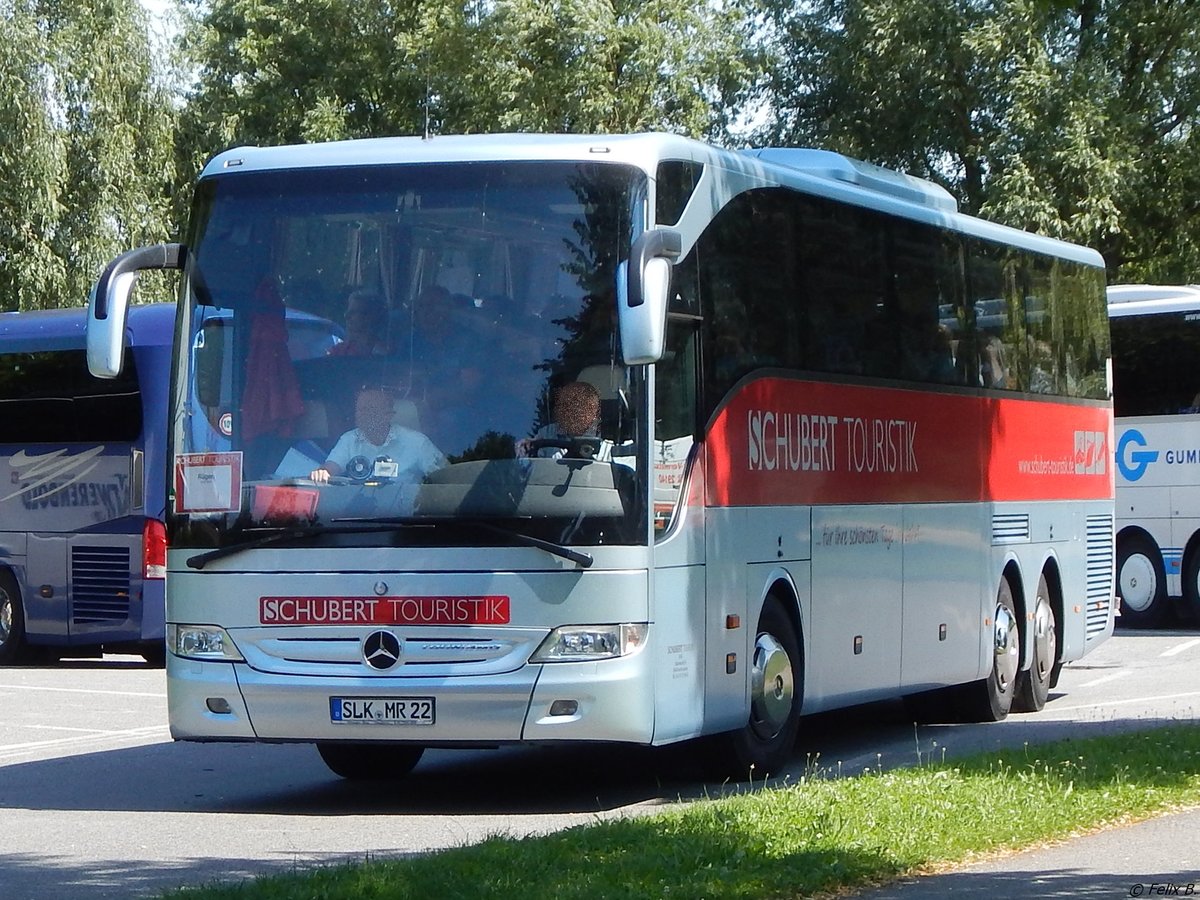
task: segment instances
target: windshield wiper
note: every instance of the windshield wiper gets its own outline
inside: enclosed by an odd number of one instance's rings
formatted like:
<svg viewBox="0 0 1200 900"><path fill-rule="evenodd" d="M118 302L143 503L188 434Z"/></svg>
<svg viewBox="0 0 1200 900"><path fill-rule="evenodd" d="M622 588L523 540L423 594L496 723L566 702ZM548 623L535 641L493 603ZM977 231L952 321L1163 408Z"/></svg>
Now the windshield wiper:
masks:
<svg viewBox="0 0 1200 900"><path fill-rule="evenodd" d="M339 534L354 533L368 533L384 531L395 531L400 522L369 527L349 528L331 528L327 526L315 526L289 529L273 533L244 543L232 544L189 557L185 562L188 567L199 570L204 568L207 563L252 549L320 534L333 533Z"/></svg>
<svg viewBox="0 0 1200 900"><path fill-rule="evenodd" d="M560 544L538 538L484 521L473 519L422 517L411 518L377 519L371 521L390 523L394 525L411 526L438 526L459 525L472 527L509 538L516 543L540 549L573 562L586 569L593 565L594 559L589 553ZM343 519L334 521L348 521Z"/></svg>
<svg viewBox="0 0 1200 900"><path fill-rule="evenodd" d="M583 568L590 568L594 562L594 558L588 553L560 544L533 537L518 531L503 528L494 524L470 519L467 523L486 531L506 536L518 543L537 548L561 557L578 564Z"/></svg>

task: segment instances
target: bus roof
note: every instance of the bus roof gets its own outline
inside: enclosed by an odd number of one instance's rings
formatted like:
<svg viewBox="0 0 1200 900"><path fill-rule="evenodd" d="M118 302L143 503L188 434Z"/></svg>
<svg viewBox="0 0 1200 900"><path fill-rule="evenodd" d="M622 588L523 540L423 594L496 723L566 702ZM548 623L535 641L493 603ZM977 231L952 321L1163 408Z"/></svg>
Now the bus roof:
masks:
<svg viewBox="0 0 1200 900"><path fill-rule="evenodd" d="M541 134L498 134L376 138L269 147L237 147L218 154L204 168L201 179L249 171L392 164L554 160L622 163L640 168L653 178L658 160L692 160L738 176L791 187L804 192L949 229L987 240L1012 244L1028 250L1099 267L1105 263L1095 250L958 213L953 196L936 183L858 161L835 152L800 148L761 148L738 151L723 149L675 134L644 133L617 135Z"/></svg>
<svg viewBox="0 0 1200 900"><path fill-rule="evenodd" d="M1124 284L1108 286L1108 309L1110 317L1117 317L1185 312L1200 310L1200 285L1168 285Z"/></svg>
<svg viewBox="0 0 1200 900"><path fill-rule="evenodd" d="M82 348L86 347L87 307L75 307L44 310L0 313L0 352ZM167 302L129 306L127 325L131 335L131 344L135 346L168 346L172 343L176 304Z"/></svg>

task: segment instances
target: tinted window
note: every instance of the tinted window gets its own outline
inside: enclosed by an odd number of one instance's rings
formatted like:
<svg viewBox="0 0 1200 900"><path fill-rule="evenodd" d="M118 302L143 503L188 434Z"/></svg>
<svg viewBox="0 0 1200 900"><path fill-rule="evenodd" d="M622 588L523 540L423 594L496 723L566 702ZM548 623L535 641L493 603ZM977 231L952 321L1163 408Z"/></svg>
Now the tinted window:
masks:
<svg viewBox="0 0 1200 900"><path fill-rule="evenodd" d="M956 233L777 188L745 192L723 208L678 270L677 283L690 285L694 270L704 318L704 371L709 412L738 379L757 369L780 366L823 373L865 376L899 381L1101 398L1105 395L1104 365L1107 353L1102 270L999 245L966 239Z"/></svg>
<svg viewBox="0 0 1200 900"><path fill-rule="evenodd" d="M1200 391L1200 313L1178 313L1166 315L1122 317L1111 319L1115 415L1120 416L1147 416L1199 412L1197 396Z"/></svg>
<svg viewBox="0 0 1200 900"><path fill-rule="evenodd" d="M122 374L114 380L92 378L88 372L85 349L0 354L0 442L17 444L82 442L135 441L142 431L142 407L135 364L131 353L126 353Z"/></svg>
<svg viewBox="0 0 1200 900"><path fill-rule="evenodd" d="M659 224L673 225L678 222L703 172L703 166L696 162L667 160L659 163L657 171L656 208L656 219Z"/></svg>

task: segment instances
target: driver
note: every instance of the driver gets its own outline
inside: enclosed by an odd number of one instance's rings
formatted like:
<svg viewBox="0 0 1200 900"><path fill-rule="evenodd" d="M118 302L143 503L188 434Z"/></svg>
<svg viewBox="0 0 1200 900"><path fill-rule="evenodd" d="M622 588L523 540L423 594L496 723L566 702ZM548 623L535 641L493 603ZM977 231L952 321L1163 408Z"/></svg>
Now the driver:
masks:
<svg viewBox="0 0 1200 900"><path fill-rule="evenodd" d="M610 461L613 447L612 441L600 440L598 430L601 407L599 393L591 383L582 381L571 381L559 387L554 396L552 413L554 421L538 430L531 439L520 440L517 445L517 457L537 456L542 457L561 458L568 452L561 446L538 446L540 442L560 443L592 438L597 448L593 458L599 461Z"/></svg>
<svg viewBox="0 0 1200 900"><path fill-rule="evenodd" d="M418 483L428 474L447 465L447 460L424 433L392 423L396 392L386 387L366 385L358 391L355 403L355 427L342 435L330 451L325 462L310 473L311 480L320 484L344 472L352 460L360 456L370 464L380 457L387 457L397 465L397 480Z"/></svg>

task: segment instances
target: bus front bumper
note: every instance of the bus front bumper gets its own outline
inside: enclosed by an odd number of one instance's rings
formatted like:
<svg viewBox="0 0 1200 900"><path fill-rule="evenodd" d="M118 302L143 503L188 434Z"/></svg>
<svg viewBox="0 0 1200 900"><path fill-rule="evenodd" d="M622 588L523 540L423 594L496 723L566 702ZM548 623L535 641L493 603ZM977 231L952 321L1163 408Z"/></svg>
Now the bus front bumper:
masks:
<svg viewBox="0 0 1200 900"><path fill-rule="evenodd" d="M168 700L171 735L178 740L211 741L391 741L443 746L473 746L535 741L615 741L643 744L652 743L654 720L652 677L645 652L603 661L528 665L502 675L431 678L301 678L261 673L242 663L192 661L168 655ZM426 724L338 720L333 710L341 700L362 707L363 703L433 700L432 722Z"/></svg>

